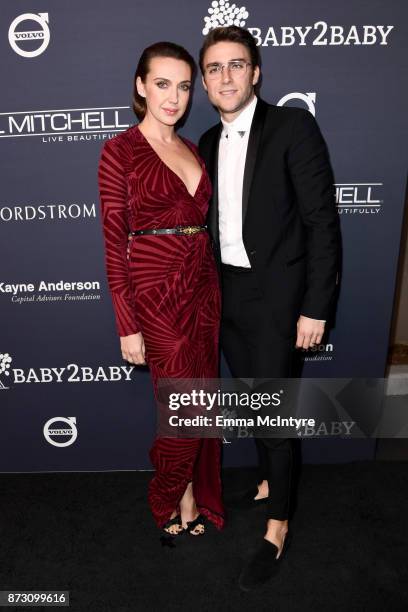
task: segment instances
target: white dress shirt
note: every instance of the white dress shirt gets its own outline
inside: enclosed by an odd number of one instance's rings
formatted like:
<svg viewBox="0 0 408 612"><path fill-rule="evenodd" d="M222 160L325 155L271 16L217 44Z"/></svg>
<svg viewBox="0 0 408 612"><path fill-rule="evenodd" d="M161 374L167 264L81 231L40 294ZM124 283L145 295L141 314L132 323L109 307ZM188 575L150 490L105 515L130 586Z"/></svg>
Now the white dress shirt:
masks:
<svg viewBox="0 0 408 612"><path fill-rule="evenodd" d="M219 217L219 232L222 262L231 265L250 268L251 266L242 240L242 197L244 170L250 130L257 101L257 97L255 97L232 122L227 122L221 117L223 128L219 144L218 169L218 195Z"/></svg>

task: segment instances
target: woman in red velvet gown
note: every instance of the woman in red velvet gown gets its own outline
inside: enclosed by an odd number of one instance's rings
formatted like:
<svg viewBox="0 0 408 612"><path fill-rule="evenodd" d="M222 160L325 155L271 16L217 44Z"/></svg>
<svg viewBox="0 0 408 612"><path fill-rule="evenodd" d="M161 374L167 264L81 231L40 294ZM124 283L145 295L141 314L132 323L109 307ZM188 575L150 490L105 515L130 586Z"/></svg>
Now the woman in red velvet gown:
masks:
<svg viewBox="0 0 408 612"><path fill-rule="evenodd" d="M171 43L156 43L142 53L135 76L134 109L141 122L104 143L98 173L108 281L111 292L123 357L131 363L148 364L156 394L158 378L216 378L218 374L218 339L220 312L220 297L217 273L207 232L201 231L191 235L134 235L128 240L130 232L180 226L202 226L205 221L211 190L210 180L195 145L176 134L174 127L187 108L195 65L187 50ZM221 496L220 465L221 440L212 438L188 439L158 437L149 453L156 472L149 486L148 498L156 524L174 536L187 530L195 536L204 533L205 518L219 528L223 526L224 514Z"/></svg>

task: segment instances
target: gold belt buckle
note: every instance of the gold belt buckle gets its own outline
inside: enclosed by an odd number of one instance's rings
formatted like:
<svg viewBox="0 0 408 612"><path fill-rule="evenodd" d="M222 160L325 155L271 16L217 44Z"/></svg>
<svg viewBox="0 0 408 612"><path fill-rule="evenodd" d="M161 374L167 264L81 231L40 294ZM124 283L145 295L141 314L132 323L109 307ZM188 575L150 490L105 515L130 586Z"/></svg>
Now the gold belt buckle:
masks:
<svg viewBox="0 0 408 612"><path fill-rule="evenodd" d="M182 228L181 229L182 233L184 234L191 235L196 233L200 231L200 228L196 226L187 226Z"/></svg>

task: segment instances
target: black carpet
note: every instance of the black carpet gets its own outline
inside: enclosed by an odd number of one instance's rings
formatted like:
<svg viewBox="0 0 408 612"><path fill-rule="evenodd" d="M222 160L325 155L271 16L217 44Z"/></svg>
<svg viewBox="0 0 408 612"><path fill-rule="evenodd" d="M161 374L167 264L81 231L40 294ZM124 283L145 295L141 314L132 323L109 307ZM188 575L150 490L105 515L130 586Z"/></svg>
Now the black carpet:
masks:
<svg viewBox="0 0 408 612"><path fill-rule="evenodd" d="M250 469L228 469L224 471L224 486L228 512L227 526L221 533L209 526L205 538L183 537L183 542L175 548L162 547L146 502L146 488L151 472L0 474L0 590L70 590L71 604L69 610L76 612L166 611L264 610L292 612L301 611L404 611L408 609L408 464L403 462L362 462L338 465L307 465L303 467L295 512L291 525L294 537L281 571L273 581L254 593L241 593L236 582L243 562L263 534L264 508L237 512L230 504L234 494L253 482L255 472Z"/></svg>

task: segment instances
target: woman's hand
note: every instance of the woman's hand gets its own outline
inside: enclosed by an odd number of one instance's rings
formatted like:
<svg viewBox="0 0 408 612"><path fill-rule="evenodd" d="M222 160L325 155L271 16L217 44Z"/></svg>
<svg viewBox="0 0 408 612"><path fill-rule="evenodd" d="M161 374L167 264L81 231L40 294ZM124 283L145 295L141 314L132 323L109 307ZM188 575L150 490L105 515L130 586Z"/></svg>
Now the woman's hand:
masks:
<svg viewBox="0 0 408 612"><path fill-rule="evenodd" d="M128 336L120 337L121 348L122 354L123 359L127 361L136 365L142 365L146 364L145 355L145 346L143 337L141 332L136 333Z"/></svg>

